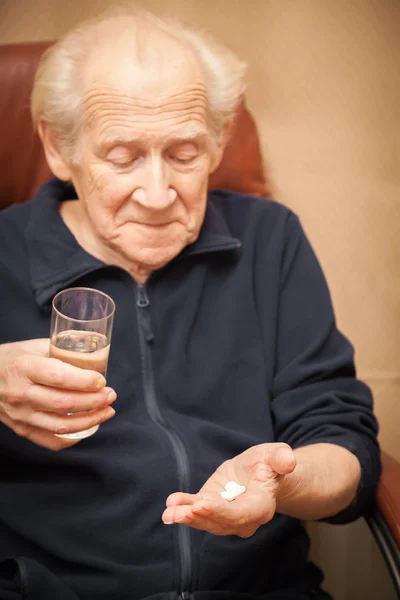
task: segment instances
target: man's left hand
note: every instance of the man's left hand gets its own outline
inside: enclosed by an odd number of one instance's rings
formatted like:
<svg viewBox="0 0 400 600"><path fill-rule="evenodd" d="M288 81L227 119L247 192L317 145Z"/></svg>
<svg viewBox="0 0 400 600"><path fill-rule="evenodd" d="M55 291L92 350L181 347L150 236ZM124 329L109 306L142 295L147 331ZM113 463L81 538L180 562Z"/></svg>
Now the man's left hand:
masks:
<svg viewBox="0 0 400 600"><path fill-rule="evenodd" d="M281 443L269 443L252 447L232 459L225 461L206 482L197 494L175 492L168 497L162 519L165 524L182 524L218 535L237 535L244 538L249 537L262 525L270 521L276 512L276 498L284 477L295 469L296 459L293 451L288 445ZM220 495L229 481L233 481L246 488L245 492L232 501L225 500Z"/></svg>

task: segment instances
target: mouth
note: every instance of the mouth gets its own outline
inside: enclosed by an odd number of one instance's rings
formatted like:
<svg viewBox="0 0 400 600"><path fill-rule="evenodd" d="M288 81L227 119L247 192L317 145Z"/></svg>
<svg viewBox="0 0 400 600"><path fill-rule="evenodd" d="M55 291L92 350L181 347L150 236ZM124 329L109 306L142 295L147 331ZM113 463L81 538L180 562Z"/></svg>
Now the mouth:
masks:
<svg viewBox="0 0 400 600"><path fill-rule="evenodd" d="M169 221L171 222L157 223L145 223L137 222L136 224L141 227L152 228L156 228L160 229L165 228L174 223L173 221Z"/></svg>

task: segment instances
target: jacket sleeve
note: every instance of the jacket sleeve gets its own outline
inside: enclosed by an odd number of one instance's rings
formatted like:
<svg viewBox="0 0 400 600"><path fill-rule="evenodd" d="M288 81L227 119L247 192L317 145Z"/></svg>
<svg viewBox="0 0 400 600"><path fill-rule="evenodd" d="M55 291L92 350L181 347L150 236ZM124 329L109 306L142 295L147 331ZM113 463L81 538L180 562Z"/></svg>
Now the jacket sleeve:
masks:
<svg viewBox="0 0 400 600"><path fill-rule="evenodd" d="M362 475L356 499L348 508L326 521L333 523L347 523L368 512L372 504L381 470L379 446L377 440L378 425L373 412L373 402L370 389L356 378L353 347L350 343L337 329L328 287L320 266L296 216L291 213L287 221L285 250L282 257L275 369L273 381L273 393L272 408L277 441L283 441L295 448L320 442L338 444L356 455L361 465Z"/></svg>

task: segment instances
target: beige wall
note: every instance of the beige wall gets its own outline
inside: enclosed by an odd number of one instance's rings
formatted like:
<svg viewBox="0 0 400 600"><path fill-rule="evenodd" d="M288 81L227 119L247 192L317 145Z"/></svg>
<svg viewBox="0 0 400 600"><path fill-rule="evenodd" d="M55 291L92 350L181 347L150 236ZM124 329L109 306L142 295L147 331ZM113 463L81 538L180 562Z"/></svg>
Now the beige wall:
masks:
<svg viewBox="0 0 400 600"><path fill-rule="evenodd" d="M259 125L266 165L275 197L298 212L319 256L329 281L340 326L355 344L359 373L373 388L376 400L376 411L381 421L381 445L400 458L399 422L400 418L400 25L400 1L393 0L141 0L138 4L156 12L163 11L210 30L234 49L249 63L248 101ZM378 583L384 576L384 570L376 566L371 580L371 563L378 565L380 558L370 543L362 522L347 528L312 527L316 551L321 562L330 564L327 584L342 600L356 598L387 600L393 597L388 587L379 591ZM52 38L83 18L111 4L106 0L0 0L0 42ZM353 556L363 547L363 563ZM363 593L354 592L354 582Z"/></svg>

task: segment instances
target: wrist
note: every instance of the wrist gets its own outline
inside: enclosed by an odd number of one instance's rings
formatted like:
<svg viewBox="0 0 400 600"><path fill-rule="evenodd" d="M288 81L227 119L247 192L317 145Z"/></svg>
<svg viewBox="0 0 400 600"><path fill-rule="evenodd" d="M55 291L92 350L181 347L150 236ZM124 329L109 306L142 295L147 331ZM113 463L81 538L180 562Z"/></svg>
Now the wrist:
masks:
<svg viewBox="0 0 400 600"><path fill-rule="evenodd" d="M294 450L296 458L296 466L293 472L283 477L276 496L276 511L303 520L316 520L332 516L349 506L355 496L360 481L361 469L357 457L343 447L334 444L324 443L320 443L302 447Z"/></svg>

